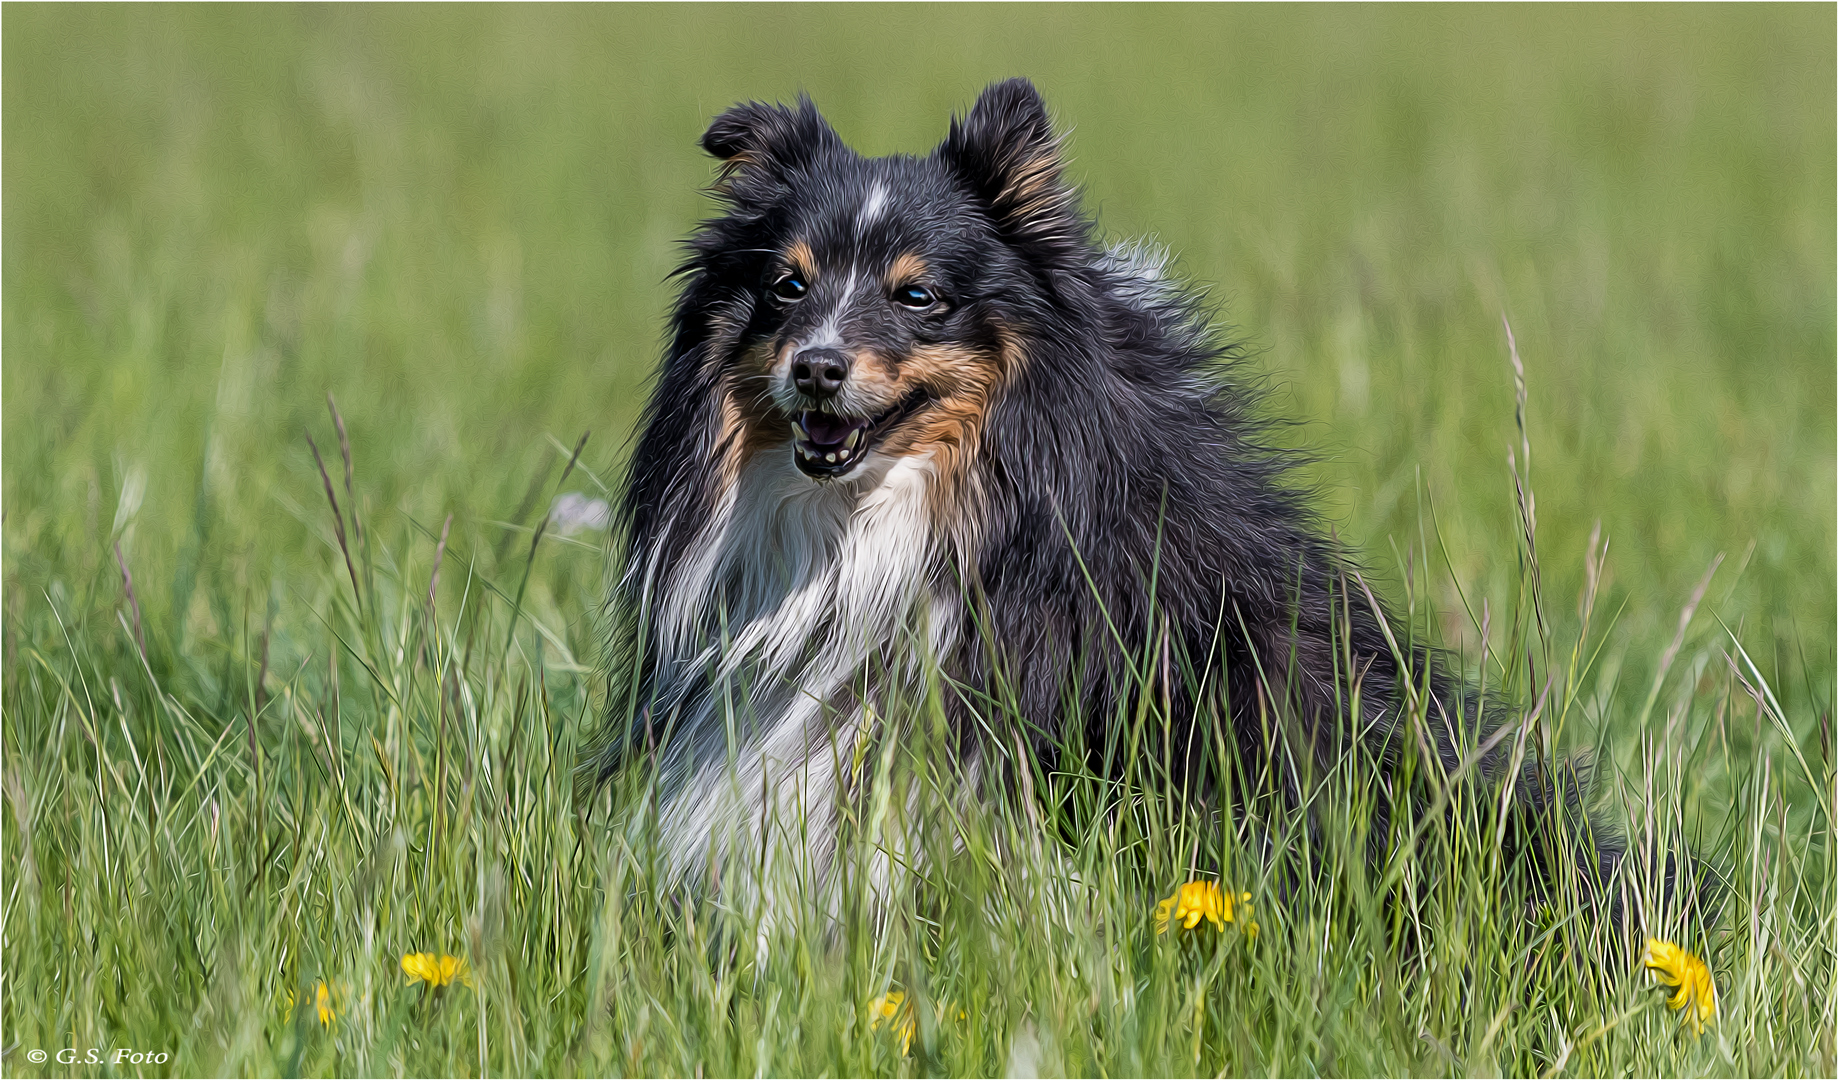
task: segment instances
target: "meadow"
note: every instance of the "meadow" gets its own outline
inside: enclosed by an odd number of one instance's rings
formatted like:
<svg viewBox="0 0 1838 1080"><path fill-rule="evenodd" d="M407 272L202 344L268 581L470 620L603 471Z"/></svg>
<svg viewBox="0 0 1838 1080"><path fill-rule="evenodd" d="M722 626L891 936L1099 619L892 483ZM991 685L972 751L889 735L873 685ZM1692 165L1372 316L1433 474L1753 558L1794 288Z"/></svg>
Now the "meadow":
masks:
<svg viewBox="0 0 1838 1080"><path fill-rule="evenodd" d="M1838 1068L1838 782L1830 716L1838 668L1838 233L1832 7L497 6L8 6L0 42L0 504L0 919L0 1067L12 1075L1232 1075L1265 1074L1832 1075ZM1371 791L1355 766L1319 779L1310 846L1280 809L1253 820L1157 786L1038 770L1031 799L962 811L932 795L863 808L858 857L887 842L925 848L927 872L890 902L762 917L743 903L667 887L645 842L643 777L583 791L575 757L618 696L601 609L613 564L604 530L546 514L561 496L613 500L668 308L677 242L710 207L698 135L732 100L809 94L864 153L926 152L990 79L1032 76L1068 130L1073 175L1107 234L1162 242L1254 355L1284 440L1315 451L1304 478L1409 625L1523 708L1535 752L1594 754L1598 805L1641 846L1700 851L1718 886L1701 907L1640 879L1625 926L1512 884L1491 847L1488 801L1451 796L1384 865L1363 859ZM1700 1035L1636 963L1649 933L1701 954L1716 980L1717 1017ZM1157 934L1155 911L1205 861L1240 898L1232 921ZM949 787L920 737L875 767L933 794ZM432 968L411 982L404 956L463 957L465 979Z"/></svg>

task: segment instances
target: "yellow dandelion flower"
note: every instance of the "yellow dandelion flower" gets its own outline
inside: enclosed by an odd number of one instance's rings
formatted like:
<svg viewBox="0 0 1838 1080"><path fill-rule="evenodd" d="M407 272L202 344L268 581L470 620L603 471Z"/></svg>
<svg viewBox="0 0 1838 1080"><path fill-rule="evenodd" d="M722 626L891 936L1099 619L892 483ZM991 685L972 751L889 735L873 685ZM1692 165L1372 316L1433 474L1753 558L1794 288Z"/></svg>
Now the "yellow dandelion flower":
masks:
<svg viewBox="0 0 1838 1080"><path fill-rule="evenodd" d="M1250 908L1251 893L1245 892L1235 895L1223 891L1219 883L1195 880L1180 886L1175 895L1160 901L1155 912L1156 934L1166 934L1171 922L1179 924L1183 929L1192 930L1204 919L1223 932L1226 923L1238 922L1236 907ZM1246 934L1254 939L1257 933L1257 925L1247 914L1241 924Z"/></svg>
<svg viewBox="0 0 1838 1080"><path fill-rule="evenodd" d="M1671 1010L1684 1010L1696 1033L1701 1035L1707 1023L1714 1021L1716 1010L1716 993L1710 969L1701 958L1671 942L1649 937L1640 963L1652 970L1659 983L1676 989L1666 1003Z"/></svg>
<svg viewBox="0 0 1838 1080"><path fill-rule="evenodd" d="M870 1002L871 1031L878 1031L884 1023L900 1040L902 1056L908 1056L916 1031L916 1020L914 1008L902 991L891 991ZM967 1019L967 1011L960 1006L941 1001L936 1003L935 1016L941 1025L946 1015L952 1015L960 1023Z"/></svg>
<svg viewBox="0 0 1838 1080"><path fill-rule="evenodd" d="M916 1019L913 1008L906 1003L906 995L900 991L890 991L870 1003L871 1031L879 1030L884 1022L900 1039L902 1056L908 1055L916 1029Z"/></svg>
<svg viewBox="0 0 1838 1080"><path fill-rule="evenodd" d="M422 982L431 988L439 989L458 981L468 987L473 987L473 979L466 960L449 955L438 955L430 953L409 953L402 957L401 966L410 983Z"/></svg>
<svg viewBox="0 0 1838 1080"><path fill-rule="evenodd" d="M315 1006L318 1019L323 1027L329 1028L337 1015L331 1004L331 991L326 981L318 981L315 985Z"/></svg>
<svg viewBox="0 0 1838 1080"><path fill-rule="evenodd" d="M313 995L316 1015L322 1026L329 1028L337 1016L333 1001L335 994L342 997L343 989L336 989L322 979L314 983ZM290 989L286 995L287 1006L290 1012L295 1008L297 1001L295 994Z"/></svg>

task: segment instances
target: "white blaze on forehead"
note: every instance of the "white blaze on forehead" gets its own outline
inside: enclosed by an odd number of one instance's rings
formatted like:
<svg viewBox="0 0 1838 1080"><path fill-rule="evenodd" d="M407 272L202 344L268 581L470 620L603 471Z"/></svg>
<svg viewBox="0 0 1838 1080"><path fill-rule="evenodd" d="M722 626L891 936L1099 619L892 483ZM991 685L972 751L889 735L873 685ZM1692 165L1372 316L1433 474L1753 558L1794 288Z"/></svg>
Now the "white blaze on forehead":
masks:
<svg viewBox="0 0 1838 1080"><path fill-rule="evenodd" d="M879 217L886 203L887 193L884 183L876 180L871 187L858 214L857 221L857 231L863 230Z"/></svg>
<svg viewBox="0 0 1838 1080"><path fill-rule="evenodd" d="M844 344L840 331L840 321L845 314L856 290L858 277L856 269L851 268L841 296L833 305L824 321L814 333L802 343L802 348L841 348Z"/></svg>

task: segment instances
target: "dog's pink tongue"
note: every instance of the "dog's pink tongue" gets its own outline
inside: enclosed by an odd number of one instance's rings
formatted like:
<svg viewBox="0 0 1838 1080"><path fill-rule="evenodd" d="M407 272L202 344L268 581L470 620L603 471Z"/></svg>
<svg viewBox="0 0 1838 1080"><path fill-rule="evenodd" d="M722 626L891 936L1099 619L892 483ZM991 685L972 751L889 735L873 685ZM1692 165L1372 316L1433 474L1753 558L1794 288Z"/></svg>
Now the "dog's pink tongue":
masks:
<svg viewBox="0 0 1838 1080"><path fill-rule="evenodd" d="M823 446L839 444L845 440L856 425L852 420L821 412L804 412L801 422L812 444Z"/></svg>

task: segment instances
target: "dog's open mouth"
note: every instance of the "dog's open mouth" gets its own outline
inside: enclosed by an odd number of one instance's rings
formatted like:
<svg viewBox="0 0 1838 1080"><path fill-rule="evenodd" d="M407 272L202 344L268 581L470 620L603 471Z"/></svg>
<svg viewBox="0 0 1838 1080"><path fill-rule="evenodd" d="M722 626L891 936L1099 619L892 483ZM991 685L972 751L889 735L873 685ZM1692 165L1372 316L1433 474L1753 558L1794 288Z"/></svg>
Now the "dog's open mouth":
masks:
<svg viewBox="0 0 1838 1080"><path fill-rule="evenodd" d="M924 393L915 393L893 407L873 417L856 417L812 410L801 412L792 422L794 460L801 471L815 479L836 479L848 473L861 462L888 431L921 406L925 399Z"/></svg>

